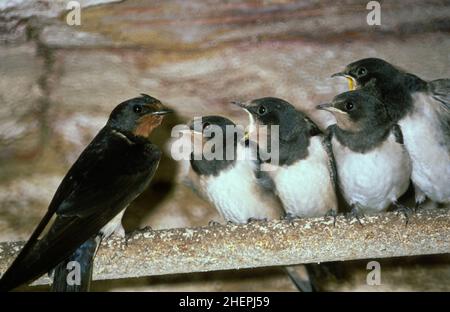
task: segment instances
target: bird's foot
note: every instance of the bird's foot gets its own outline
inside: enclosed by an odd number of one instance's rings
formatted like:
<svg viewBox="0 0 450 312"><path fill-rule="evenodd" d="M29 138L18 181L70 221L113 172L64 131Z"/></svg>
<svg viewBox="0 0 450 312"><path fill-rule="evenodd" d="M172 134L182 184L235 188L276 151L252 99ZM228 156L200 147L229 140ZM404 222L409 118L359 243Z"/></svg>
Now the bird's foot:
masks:
<svg viewBox="0 0 450 312"><path fill-rule="evenodd" d="M220 225L220 223L214 220L210 220L208 223L208 226L216 226Z"/></svg>
<svg viewBox="0 0 450 312"><path fill-rule="evenodd" d="M414 207L413 209L414 213L420 212L418 211L421 210L422 208L422 202L416 202Z"/></svg>
<svg viewBox="0 0 450 312"><path fill-rule="evenodd" d="M144 228L139 228L133 231L127 235L126 234L125 242L126 246L128 246L128 242L129 240L133 240L134 237L136 237L136 235L143 235L141 234L149 231L153 231L152 227L147 225L148 226L142 227Z"/></svg>
<svg viewBox="0 0 450 312"><path fill-rule="evenodd" d="M140 233L154 230L152 228L152 227L147 225L147 226L140 228L137 229L132 232L131 235L135 234L136 233Z"/></svg>
<svg viewBox="0 0 450 312"><path fill-rule="evenodd" d="M290 213L286 213L284 217L284 219L288 221L290 223L292 223L298 219L299 219L299 217Z"/></svg>
<svg viewBox="0 0 450 312"><path fill-rule="evenodd" d="M268 220L269 219L265 218L260 219L251 217L251 219L250 217L247 221L247 223L258 222L267 222Z"/></svg>
<svg viewBox="0 0 450 312"><path fill-rule="evenodd" d="M352 206L352 208L350 212L346 214L345 213L345 218L348 220L355 218L362 227L363 223L361 222L361 218L365 217L364 216L364 215L356 206Z"/></svg>
<svg viewBox="0 0 450 312"><path fill-rule="evenodd" d="M333 219L333 227L335 227L337 218L337 211L333 209L329 209L331 210L328 210L324 217L324 218L326 222L328 218L332 217Z"/></svg>
<svg viewBox="0 0 450 312"><path fill-rule="evenodd" d="M405 218L405 226L407 226L408 225L410 216L414 214L415 212L416 211L404 205L394 202L393 204L395 208L394 212L395 211L397 215L402 214Z"/></svg>

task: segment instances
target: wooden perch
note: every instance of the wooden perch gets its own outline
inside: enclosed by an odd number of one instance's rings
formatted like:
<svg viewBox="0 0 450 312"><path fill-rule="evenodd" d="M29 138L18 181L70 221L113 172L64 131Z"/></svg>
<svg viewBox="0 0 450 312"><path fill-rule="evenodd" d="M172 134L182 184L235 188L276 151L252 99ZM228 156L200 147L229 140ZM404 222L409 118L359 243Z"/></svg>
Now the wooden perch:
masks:
<svg viewBox="0 0 450 312"><path fill-rule="evenodd" d="M222 270L336 261L450 253L450 209L437 209L435 210L423 210L410 217L409 224L405 226L405 217L392 213L388 213L362 218L363 226L355 219L347 220L341 215L333 227L333 218L300 219L292 223L282 220L267 222L255 222L245 225L222 225L191 228L160 230L144 230L133 232L125 238L114 237L102 243L95 261L94 279L115 279L168 274ZM23 246L23 242L0 242L0 271L4 272ZM49 283L49 277L42 277L36 284Z"/></svg>

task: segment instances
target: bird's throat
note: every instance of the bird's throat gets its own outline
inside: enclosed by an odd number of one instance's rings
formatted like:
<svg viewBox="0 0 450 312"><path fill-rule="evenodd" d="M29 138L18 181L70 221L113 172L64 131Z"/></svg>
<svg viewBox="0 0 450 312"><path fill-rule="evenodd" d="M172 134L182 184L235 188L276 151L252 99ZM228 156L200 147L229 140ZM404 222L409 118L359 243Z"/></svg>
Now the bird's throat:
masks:
<svg viewBox="0 0 450 312"><path fill-rule="evenodd" d="M163 119L163 117L162 116L152 115L147 115L142 117L138 120L137 125L133 132L134 135L148 138L153 131L153 130L158 127L161 123Z"/></svg>

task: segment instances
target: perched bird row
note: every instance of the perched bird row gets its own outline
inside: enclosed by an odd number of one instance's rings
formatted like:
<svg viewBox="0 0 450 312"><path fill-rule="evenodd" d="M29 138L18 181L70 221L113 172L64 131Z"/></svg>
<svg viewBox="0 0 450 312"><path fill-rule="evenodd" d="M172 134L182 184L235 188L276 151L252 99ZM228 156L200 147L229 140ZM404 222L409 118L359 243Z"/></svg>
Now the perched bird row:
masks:
<svg viewBox="0 0 450 312"><path fill-rule="evenodd" d="M374 213L386 210L392 205L398 209L405 209L397 200L407 191L411 179L416 192L416 205L422 204L426 196L437 203L450 203L450 79L444 79L427 82L414 75L407 73L380 59L368 58L348 65L344 71L333 75L347 77L351 90L338 95L329 103L318 105L317 109L328 111L334 115L336 122L323 133L309 117L282 99L269 97L236 104L249 113L249 131L254 131L258 125L279 126L279 161L277 165L260 159L191 159L190 164L195 175L190 184L211 201L226 220L237 223L245 223L249 219L271 219L275 213L269 213L267 197L268 189L280 200L287 218L321 216L337 211L337 192L341 193L355 212ZM235 125L230 119L218 116L207 116L202 118L203 131L212 125L225 129L225 125ZM236 138L234 143L240 153L261 141L249 142L244 137ZM213 139L203 134L204 141ZM270 204L273 210L276 205Z"/></svg>
<svg viewBox="0 0 450 312"><path fill-rule="evenodd" d="M328 214L335 215L338 209L337 192L341 192L346 200L354 209L367 213L386 210L391 204L404 209L398 202L399 197L405 192L411 179L415 188L417 206L427 198L439 203L450 203L450 80L444 79L427 82L414 75L402 71L380 59L365 59L348 65L344 71L335 75L347 77L352 90L336 96L332 102L316 107L333 113L337 122L324 132L305 114L297 110L288 102L275 98L263 98L236 104L248 112L251 125L248 130L254 131L256 125L279 126L279 161L276 165L260 157L260 141L253 142L236 132L223 140L231 139L235 148L235 158L211 159L193 153L188 163L190 169L190 185L212 203L228 222L245 223L251 220L271 219L279 217L283 208L287 218L322 216ZM0 279L0 291L7 291L29 282L50 271L54 272L53 291L80 291L89 289L92 273L93 260L100 241L114 232L122 233L121 220L125 208L147 187L157 168L161 152L147 137L162 123L162 116L172 111L163 106L159 100L146 95L120 103L112 112L107 123L83 152L67 173L55 194L45 215L13 263ZM218 116L207 116L202 119L201 131L197 131L192 124L190 128L203 144L212 138L205 135L209 127L216 126L223 129L235 123L226 118ZM68 284L68 265L75 261L80 267L80 283ZM299 288L312 290L307 279L295 277L289 267L288 273ZM254 157L241 157L255 152Z"/></svg>
<svg viewBox="0 0 450 312"><path fill-rule="evenodd" d="M411 179L416 192L416 205L420 205L427 197L439 203L450 203L450 79L444 79L427 82L414 75L402 71L380 59L370 58L358 61L347 66L344 71L333 75L346 77L349 81L350 91L338 95L329 103L318 105L317 109L328 111L334 115L336 122L323 133L306 114L295 109L290 103L278 98L262 98L243 103L234 102L249 114L249 131L255 131L258 125L279 126L279 161L276 166L257 157L242 159L191 159L190 163L193 173L188 183L210 201L228 222L243 223L256 219L272 219L280 214L280 207L273 203L279 200L287 218L335 215L338 209L337 191L341 193L357 218L359 214L384 212L392 205L398 210L406 213L410 210L397 201L407 191ZM225 129L226 125L235 125L231 120L220 116L207 116L202 118L201 132L194 135L201 135L204 142L213 139L207 132L208 127L215 126ZM233 137L238 153L249 154L253 145L262 141L250 142L243 137ZM293 270L287 271L299 289L314 289L307 286L307 280L293 276ZM271 142L270 137L263 142Z"/></svg>

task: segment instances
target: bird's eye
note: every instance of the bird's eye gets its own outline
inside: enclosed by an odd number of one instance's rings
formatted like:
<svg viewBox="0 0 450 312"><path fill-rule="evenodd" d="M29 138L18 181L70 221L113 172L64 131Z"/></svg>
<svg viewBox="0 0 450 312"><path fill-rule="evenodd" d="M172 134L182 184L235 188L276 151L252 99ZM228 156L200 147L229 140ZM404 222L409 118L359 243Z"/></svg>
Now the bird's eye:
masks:
<svg viewBox="0 0 450 312"><path fill-rule="evenodd" d="M357 76L360 77L365 76L367 73L367 69L363 67L359 67L361 68L358 68L357 72Z"/></svg>
<svg viewBox="0 0 450 312"><path fill-rule="evenodd" d="M354 104L351 102L347 102L345 105L345 107L347 111L351 111L354 107Z"/></svg>
<svg viewBox="0 0 450 312"><path fill-rule="evenodd" d="M206 122L204 123L203 124L203 129L202 127L203 130L207 129L210 125L210 123Z"/></svg>
<svg viewBox="0 0 450 312"><path fill-rule="evenodd" d="M258 109L258 113L260 116L264 115L267 111L266 107L262 106L261 105Z"/></svg>
<svg viewBox="0 0 450 312"><path fill-rule="evenodd" d="M136 105L133 107L133 111L136 113L141 113L142 111L142 106L140 105Z"/></svg>

